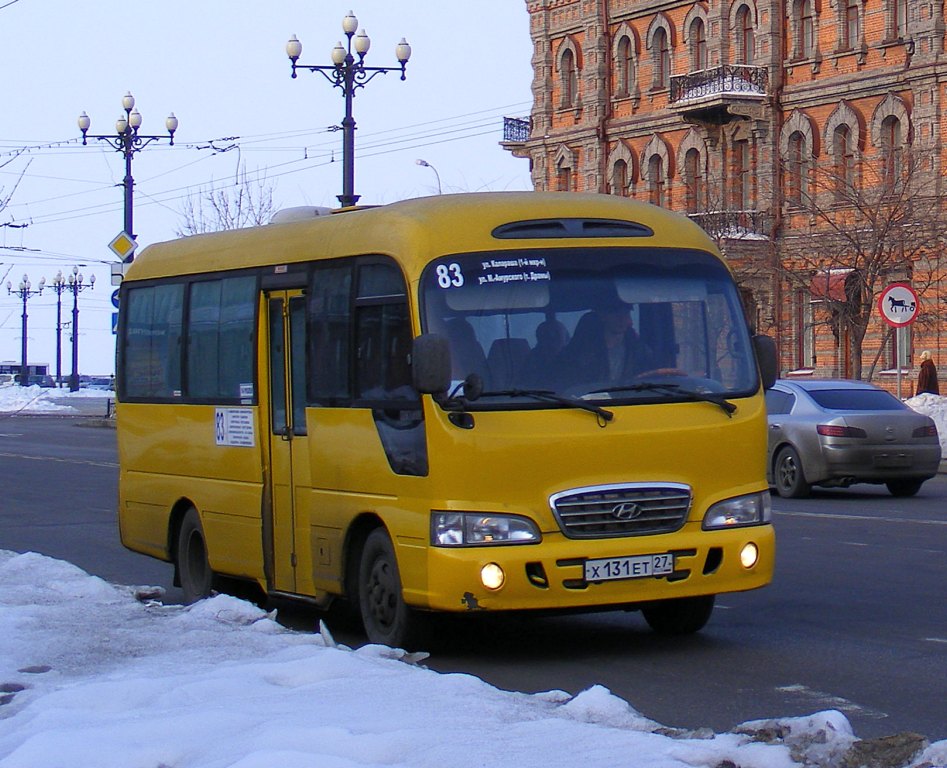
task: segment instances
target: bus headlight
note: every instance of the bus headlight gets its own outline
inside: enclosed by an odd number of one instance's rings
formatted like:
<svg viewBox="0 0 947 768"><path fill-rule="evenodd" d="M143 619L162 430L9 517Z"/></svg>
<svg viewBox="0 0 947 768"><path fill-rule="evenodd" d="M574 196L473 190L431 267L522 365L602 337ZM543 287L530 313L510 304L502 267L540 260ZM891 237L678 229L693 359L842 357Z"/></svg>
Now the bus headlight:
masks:
<svg viewBox="0 0 947 768"><path fill-rule="evenodd" d="M704 517L702 526L704 530L709 530L762 524L771 521L771 499L769 491L732 498L718 503L709 508Z"/></svg>
<svg viewBox="0 0 947 768"><path fill-rule="evenodd" d="M433 512L431 523L431 542L432 546L450 547L525 544L539 543L541 535L535 523L525 517L506 515L492 515L468 512Z"/></svg>

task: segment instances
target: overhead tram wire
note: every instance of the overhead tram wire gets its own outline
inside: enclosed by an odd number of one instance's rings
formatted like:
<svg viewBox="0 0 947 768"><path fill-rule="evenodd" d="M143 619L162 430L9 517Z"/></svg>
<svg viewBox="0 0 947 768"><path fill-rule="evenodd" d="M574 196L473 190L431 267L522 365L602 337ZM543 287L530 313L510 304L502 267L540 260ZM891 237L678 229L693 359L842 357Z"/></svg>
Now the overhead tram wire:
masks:
<svg viewBox="0 0 947 768"><path fill-rule="evenodd" d="M451 143L490 134L496 131L495 118L517 104L486 110L365 134L361 157L374 157L422 148L435 144ZM307 170L327 166L337 161L336 142L304 147L282 148L250 147L245 144L261 144L271 137L301 136L326 133L328 129L299 129L299 130L245 137L239 141L244 152L277 152L304 151L304 157L246 172L250 180L261 178L275 179ZM113 212L119 208L118 203L104 203L84 208L61 211L32 217L35 224L45 224L67 221L86 216L90 211ZM163 205L196 193L203 186L216 183L214 178L206 181L162 191L146 196L151 204ZM472 117L483 114L483 119L460 122L457 128L445 131L434 127L438 124L456 122L459 118ZM201 161L197 160L158 174L154 178L164 177ZM72 144L75 140L34 145L33 149ZM290 168L274 173L274 169L301 164L306 163L305 167ZM181 149L201 148L197 143L181 144ZM424 128L399 137L396 135L416 128ZM311 153L324 156L320 162L308 154ZM114 185L103 185L103 190ZM224 189L234 185L223 184ZM478 127L486 130L475 131Z"/></svg>

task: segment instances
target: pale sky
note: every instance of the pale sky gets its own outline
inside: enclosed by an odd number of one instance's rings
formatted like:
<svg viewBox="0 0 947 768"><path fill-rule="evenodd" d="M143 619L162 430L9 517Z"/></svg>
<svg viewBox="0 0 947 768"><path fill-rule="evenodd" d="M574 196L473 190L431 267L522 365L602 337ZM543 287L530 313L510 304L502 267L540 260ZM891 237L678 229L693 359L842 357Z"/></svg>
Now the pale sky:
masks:
<svg viewBox="0 0 947 768"><path fill-rule="evenodd" d="M331 64L330 50L344 36L340 20L352 9L373 42L365 63L370 66L396 66L394 47L404 36L413 48L405 82L397 72L379 75L356 95L353 112L357 122L355 190L365 204L379 204L438 192L435 171L415 164L420 157L436 168L443 192L530 189L528 164L500 148L503 116L528 116L531 104L531 44L524 0L422 2L342 1L167 0L161 3L58 0L0 0L0 70L4 75L4 109L0 135L0 198L14 192L0 219L0 228L0 361L20 361L22 300L5 289L28 275L33 286L79 264L86 280L95 273L96 289L79 294L80 373L111 373L114 360L109 243L123 228L123 155L104 142L92 140L82 147L76 119L83 110L92 118L90 134L112 134L124 94L130 90L144 119L140 133L166 135L165 118L173 111L180 122L172 148L166 138L143 149L134 159L135 227L140 247L175 237L185 199L210 185L227 186L241 162L251 176L264 173L278 207L334 205L341 190L341 132L328 130L343 120L343 94L318 73L302 72L293 81L284 45L292 33L304 44L300 64ZM55 373L56 295L50 288L28 301L29 362L48 364ZM63 372L68 375L71 363L70 331L63 331ZM71 320L72 296L63 294L63 322Z"/></svg>

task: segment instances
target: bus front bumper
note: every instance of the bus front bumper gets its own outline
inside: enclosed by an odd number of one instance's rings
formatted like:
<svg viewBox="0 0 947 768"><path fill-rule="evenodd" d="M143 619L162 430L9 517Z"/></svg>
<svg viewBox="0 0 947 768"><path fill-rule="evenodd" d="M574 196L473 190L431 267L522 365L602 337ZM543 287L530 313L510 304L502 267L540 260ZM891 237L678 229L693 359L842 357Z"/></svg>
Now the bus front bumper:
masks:
<svg viewBox="0 0 947 768"><path fill-rule="evenodd" d="M405 599L416 607L442 611L569 610L630 607L650 601L751 590L767 585L772 579L775 555L775 533L771 524L703 532L698 525L691 524L671 535L572 541L559 534L547 534L540 545L449 548L427 548L427 590L413 590L406 584Z"/></svg>

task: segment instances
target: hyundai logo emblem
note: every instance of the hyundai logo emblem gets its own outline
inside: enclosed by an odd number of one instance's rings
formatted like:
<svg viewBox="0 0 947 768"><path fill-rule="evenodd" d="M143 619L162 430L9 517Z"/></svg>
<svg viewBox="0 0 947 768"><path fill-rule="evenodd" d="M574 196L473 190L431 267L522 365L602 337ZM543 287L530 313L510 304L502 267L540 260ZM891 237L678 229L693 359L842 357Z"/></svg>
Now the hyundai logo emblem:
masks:
<svg viewBox="0 0 947 768"><path fill-rule="evenodd" d="M612 515L618 520L627 521L635 519L641 515L643 510L637 503L631 502L623 502L612 507Z"/></svg>

